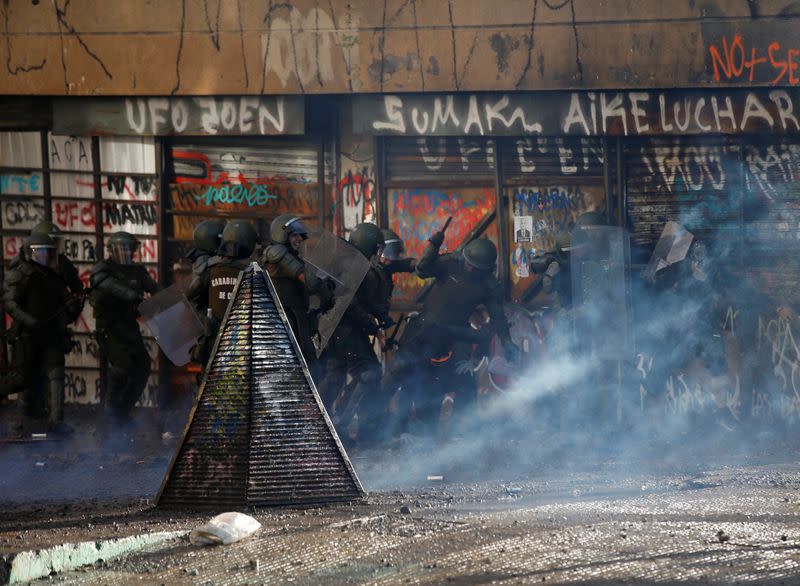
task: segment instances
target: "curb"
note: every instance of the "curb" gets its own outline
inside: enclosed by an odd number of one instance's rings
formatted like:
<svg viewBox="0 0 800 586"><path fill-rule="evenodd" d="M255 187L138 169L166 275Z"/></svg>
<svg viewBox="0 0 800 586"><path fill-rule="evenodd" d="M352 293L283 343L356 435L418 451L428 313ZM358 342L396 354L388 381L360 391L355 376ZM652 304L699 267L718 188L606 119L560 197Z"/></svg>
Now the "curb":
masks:
<svg viewBox="0 0 800 586"><path fill-rule="evenodd" d="M68 543L44 549L20 552L0 557L0 584L12 584L20 582L27 582L56 573L74 570L79 567L95 563L101 559L106 560L143 549L150 546L187 535L189 531L174 531L170 532L160 532L106 540L81 542L72 544Z"/></svg>

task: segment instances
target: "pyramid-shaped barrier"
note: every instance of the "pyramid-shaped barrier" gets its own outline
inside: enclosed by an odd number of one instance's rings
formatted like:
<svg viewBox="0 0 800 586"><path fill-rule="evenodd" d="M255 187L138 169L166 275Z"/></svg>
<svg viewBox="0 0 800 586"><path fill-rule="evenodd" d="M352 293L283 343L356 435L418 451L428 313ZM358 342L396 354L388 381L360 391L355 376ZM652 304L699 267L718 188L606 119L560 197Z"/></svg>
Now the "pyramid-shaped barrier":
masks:
<svg viewBox="0 0 800 586"><path fill-rule="evenodd" d="M157 498L158 506L168 508L217 508L234 506L315 503L352 500L363 496L363 490L321 401L270 278L257 264L253 264L240 275L224 318L180 448L168 468Z"/></svg>

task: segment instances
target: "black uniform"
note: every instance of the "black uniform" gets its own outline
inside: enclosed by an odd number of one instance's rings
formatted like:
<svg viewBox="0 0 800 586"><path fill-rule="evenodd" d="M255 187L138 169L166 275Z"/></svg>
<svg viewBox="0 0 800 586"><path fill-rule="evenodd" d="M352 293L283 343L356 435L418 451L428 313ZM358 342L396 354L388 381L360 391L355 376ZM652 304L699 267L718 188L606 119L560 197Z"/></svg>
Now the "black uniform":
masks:
<svg viewBox="0 0 800 586"><path fill-rule="evenodd" d="M479 305L487 307L495 331L506 349L512 347L507 320L503 311L501 290L492 272L467 269L461 255L452 254L438 255L438 245L430 242L421 258L417 261L416 272L422 278L436 278L420 314L409 322L400 341L400 348L384 380L385 396L402 389L405 413L400 417L407 417L410 403L414 403L418 418L429 424L433 422L443 394L451 390L436 383L450 378L441 368L446 364L455 367L454 351L461 345L481 341L483 334L471 329L468 318Z"/></svg>
<svg viewBox="0 0 800 586"><path fill-rule="evenodd" d="M4 296L6 309L15 321L12 329L14 372L6 384L26 389L25 401L27 414L32 417L41 418L48 417L50 424L58 424L63 418L64 355L71 350L71 335L67 326L77 318L81 309L79 299L71 294L66 282L57 271L20 258L11 268L6 276Z"/></svg>
<svg viewBox="0 0 800 586"><path fill-rule="evenodd" d="M411 258L407 258L401 260L391 261L387 264L380 264L378 267L380 279L380 288L378 294L378 302L383 312L388 315L391 305L391 300L394 288L394 283L393 278L395 274L404 273L410 273L414 272L414 268L415 259Z"/></svg>
<svg viewBox="0 0 800 586"><path fill-rule="evenodd" d="M356 354L356 349L361 349L359 355L363 358L352 361L350 373L356 383L350 399L342 409L341 419L348 422L357 411L360 421L368 423L385 409L385 398L380 392L379 383L380 365L377 361L372 345L368 344L368 353L362 340L348 345L348 340L355 340L355 337L347 337L345 333L341 342L345 347L352 346L351 354ZM363 307L369 307L376 320L384 326L392 322L389 314L394 286L393 275L400 273L409 273L414 271L413 266L415 259L408 258L389 262L390 264L374 263L356 295L356 301ZM337 381L335 372L331 370L331 384L340 389L347 375L340 372ZM376 329L370 328L368 334L374 335Z"/></svg>
<svg viewBox="0 0 800 586"><path fill-rule="evenodd" d="M370 337L378 334L381 327L391 323L389 315L389 304L385 296L387 290L386 273L374 260L329 341L325 357L325 376L320 385L325 403L329 408L337 398L349 373L355 387L359 385L376 386L380 378L380 364L377 359ZM365 389L360 389L352 394L359 396Z"/></svg>
<svg viewBox="0 0 800 586"><path fill-rule="evenodd" d="M96 264L91 270L91 283L93 290L89 299L94 309L98 336L102 356L107 361L106 384L108 395L107 400L114 415L120 419L127 419L143 391L150 373L151 361L143 340L137 320L139 316L138 307L146 292L152 294L158 292L158 286L143 266L138 264L125 265L117 263L110 259L105 259Z"/></svg>
<svg viewBox="0 0 800 586"><path fill-rule="evenodd" d="M317 332L317 324L316 313L311 313L310 296L315 293L320 296L320 311L327 311L332 305L332 292L328 284L316 277L314 273L308 270L305 264L289 246L273 242L264 251L264 267L271 278L301 350L309 366L314 370L316 361L316 350L312 340Z"/></svg>
<svg viewBox="0 0 800 586"><path fill-rule="evenodd" d="M193 359L205 367L210 355L216 335L226 311L235 287L239 274L249 266L250 262L248 258L239 259L226 256L214 256L200 263L195 262L192 279L186 293L187 298L195 307L200 315L206 317L206 332L200 339L193 352Z"/></svg>

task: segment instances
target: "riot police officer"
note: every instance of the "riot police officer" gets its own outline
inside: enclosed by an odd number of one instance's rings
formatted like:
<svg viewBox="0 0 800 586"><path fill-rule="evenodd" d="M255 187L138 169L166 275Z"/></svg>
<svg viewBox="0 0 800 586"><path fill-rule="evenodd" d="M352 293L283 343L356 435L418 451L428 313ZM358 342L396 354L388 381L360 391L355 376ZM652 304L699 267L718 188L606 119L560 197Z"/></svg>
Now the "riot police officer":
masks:
<svg viewBox="0 0 800 586"><path fill-rule="evenodd" d="M193 275L198 275L204 272L210 259L217 253L221 243L221 237L225 227L225 222L217 220L206 220L199 223L195 228L193 232L193 241L194 247L187 253L186 258L192 262L192 271Z"/></svg>
<svg viewBox="0 0 800 586"><path fill-rule="evenodd" d="M271 244L265 248L263 255L263 265L271 278L301 350L312 371L316 369L316 350L313 343L313 339L317 331L316 316L310 312L310 295L316 295L320 298L319 312L325 312L333 305L333 284L317 277L313 270L309 270L305 263L300 257L301 244L308 238L308 232L301 218L295 214L284 214L274 219L270 227Z"/></svg>
<svg viewBox="0 0 800 586"><path fill-rule="evenodd" d="M326 353L326 375L321 385L324 399L330 408L336 400L337 420L346 426L364 397L376 393L380 377L380 366L369 337L378 335L382 329L393 323L389 315L389 306L386 302L385 279L379 259L385 243L381 230L373 223L361 223L350 232L349 241L370 262L370 266L359 287L331 337ZM339 395L348 374L353 385L347 388ZM363 412L359 417L363 420Z"/></svg>
<svg viewBox="0 0 800 586"><path fill-rule="evenodd" d="M106 363L105 381L107 392L106 400L116 421L126 421L145 388L150 372L151 360L144 343L137 320L139 316L138 307L146 293L153 294L158 291L158 286L143 265L133 262L134 255L139 247L139 241L131 234L120 230L109 237L107 245L109 256L93 266L90 278L92 289L89 299L94 311L101 354Z"/></svg>
<svg viewBox="0 0 800 586"><path fill-rule="evenodd" d="M501 292L494 274L497 252L495 245L487 239L476 239L466 245L461 254L438 254L444 239L443 231L432 235L422 256L415 265L418 277L436 279L427 296L422 310L416 318L410 321L400 341L400 349L384 381L384 390L387 395L400 390L403 395L403 411L399 425L405 425L413 402L417 417L425 428L434 423L442 395L450 389L433 388L425 374L434 362L440 369L442 364L451 360L455 344L461 340L469 340L475 336L469 325L470 316L479 305L485 306L505 352L514 361L519 351L510 339L509 328L503 309Z"/></svg>
<svg viewBox="0 0 800 586"><path fill-rule="evenodd" d="M42 221L33 228L31 234L47 234L55 241L57 249L56 271L66 283L71 292L76 295L81 295L84 290L83 284L79 276L78 270L65 254L64 245L64 236L61 230L54 223L47 221Z"/></svg>
<svg viewBox="0 0 800 586"><path fill-rule="evenodd" d="M6 311L15 321L14 325L9 332L9 342L12 362L11 370L4 375L0 381L0 397L25 390L27 366L24 362L25 351L23 340L20 336L20 328L25 320L25 313L18 306L18 290L21 285L26 282L35 269L30 259L30 252L29 248L30 236L27 236L17 256L11 262L5 273L3 284L3 305Z"/></svg>
<svg viewBox="0 0 800 586"><path fill-rule="evenodd" d="M378 266L381 279L381 289L379 295L379 299L385 313L389 313L394 286L394 274L414 272L417 260L406 256L405 246L401 238L393 231L389 229L381 229L384 240L384 246L378 258Z"/></svg>
<svg viewBox="0 0 800 586"><path fill-rule="evenodd" d="M58 264L57 243L46 233L32 233L28 241L29 260L22 263L23 269L18 269L7 275L11 296L6 298L6 309L14 319L14 379L26 388L25 402L27 416L37 419L47 418L48 428L56 432L69 432L70 428L63 423L64 387L64 370L65 354L71 350L72 343L68 325L80 315L81 307L79 299L71 294L64 280L57 271Z"/></svg>
<svg viewBox="0 0 800 586"><path fill-rule="evenodd" d="M220 237L221 241L217 254L209 259L202 272L194 274L186 294L189 301L206 314L206 334L199 341L193 352L193 358L205 366L208 360L215 338L232 296L240 272L247 268L258 241L258 235L255 228L250 222L243 220L233 220L225 226Z"/></svg>

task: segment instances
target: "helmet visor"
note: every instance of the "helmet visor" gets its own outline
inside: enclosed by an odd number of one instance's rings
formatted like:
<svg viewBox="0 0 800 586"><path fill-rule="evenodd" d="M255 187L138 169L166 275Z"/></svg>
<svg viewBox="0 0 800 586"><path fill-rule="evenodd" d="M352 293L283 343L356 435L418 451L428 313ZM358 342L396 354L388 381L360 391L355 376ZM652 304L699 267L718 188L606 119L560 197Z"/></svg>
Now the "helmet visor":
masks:
<svg viewBox="0 0 800 586"><path fill-rule="evenodd" d="M57 260L57 250L54 246L32 245L30 248L31 260L37 264L48 267L55 268Z"/></svg>
<svg viewBox="0 0 800 586"><path fill-rule="evenodd" d="M386 241L383 249L382 256L385 259L391 261L402 260L405 256L405 246L401 239L391 239Z"/></svg>
<svg viewBox="0 0 800 586"><path fill-rule="evenodd" d="M56 234L50 234L51 238L55 241L56 245L56 255L65 254L66 250L65 239L61 233Z"/></svg>
<svg viewBox="0 0 800 586"><path fill-rule="evenodd" d="M112 260L118 264L127 265L133 264L133 259L137 246L133 244L125 243L115 243L110 246Z"/></svg>
<svg viewBox="0 0 800 586"><path fill-rule="evenodd" d="M294 217L287 222L284 227L287 235L288 236L295 234L302 236L304 240L308 238L308 231L305 225L299 217Z"/></svg>

